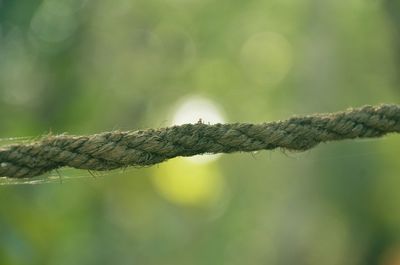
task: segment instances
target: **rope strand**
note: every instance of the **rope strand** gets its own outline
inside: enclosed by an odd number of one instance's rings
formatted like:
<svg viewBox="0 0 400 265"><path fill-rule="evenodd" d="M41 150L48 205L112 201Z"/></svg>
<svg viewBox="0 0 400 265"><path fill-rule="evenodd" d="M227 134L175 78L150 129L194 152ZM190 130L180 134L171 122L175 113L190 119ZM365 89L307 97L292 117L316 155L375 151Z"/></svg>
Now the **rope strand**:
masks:
<svg viewBox="0 0 400 265"><path fill-rule="evenodd" d="M287 120L260 124L237 123L208 125L202 123L181 125L164 128L122 132L116 131L86 136L57 135L45 137L38 141L26 144L18 144L10 145L0 148L0 176L12 178L30 178L64 166L92 170L108 170L130 166L144 166L156 164L178 156L190 156L207 153L220 153L247 152L259 150L270 150L278 148L303 151L312 148L322 142L359 138L379 137L389 133L400 132L400 105L386 105L370 106L329 114L317 114L300 117L293 117Z"/></svg>

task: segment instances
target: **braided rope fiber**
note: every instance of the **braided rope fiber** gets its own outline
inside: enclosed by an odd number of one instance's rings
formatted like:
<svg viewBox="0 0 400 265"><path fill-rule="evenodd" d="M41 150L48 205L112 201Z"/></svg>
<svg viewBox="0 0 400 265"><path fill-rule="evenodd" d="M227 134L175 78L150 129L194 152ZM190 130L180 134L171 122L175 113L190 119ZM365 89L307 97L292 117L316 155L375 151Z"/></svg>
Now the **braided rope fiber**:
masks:
<svg viewBox="0 0 400 265"><path fill-rule="evenodd" d="M347 139L377 137L394 132L400 132L400 105L386 105L370 106L328 114L317 114L300 117L293 117L287 120L260 124L237 123L208 125L203 123L189 124L158 129L151 129L125 132L115 131L86 136L75 136L67 135L47 136L38 141L26 144L18 144L10 145L0 148L0 176L12 178L30 178L64 166L92 170L108 170L132 166L144 166L156 164L174 157L183 156L190 156L207 153L220 153L247 152L259 150L270 150L278 148L303 151L311 148L322 142Z"/></svg>

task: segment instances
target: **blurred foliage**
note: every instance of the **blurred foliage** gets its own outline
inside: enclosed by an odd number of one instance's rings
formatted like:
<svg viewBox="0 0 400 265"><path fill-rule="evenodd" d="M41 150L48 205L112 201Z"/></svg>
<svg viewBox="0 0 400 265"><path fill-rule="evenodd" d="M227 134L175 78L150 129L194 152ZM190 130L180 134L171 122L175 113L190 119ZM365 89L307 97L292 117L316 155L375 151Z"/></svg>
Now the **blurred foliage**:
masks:
<svg viewBox="0 0 400 265"><path fill-rule="evenodd" d="M299 1L287 0L212 1L208 0L98 0L0 0L0 144L18 142L49 133L87 134L116 129L123 130L170 125L181 101L193 96L209 100L219 109L227 122L260 122L285 118L291 115L341 110L350 106L399 102L400 34L400 5L398 0ZM400 145L398 135L377 140L353 141L322 145L309 152L299 154L280 151L225 155L202 163L178 158L159 166L102 173L65 169L45 176L39 185L4 185L0 187L0 264L324 264L398 264L400 260L400 182L397 155ZM200 109L198 119L207 120Z"/></svg>

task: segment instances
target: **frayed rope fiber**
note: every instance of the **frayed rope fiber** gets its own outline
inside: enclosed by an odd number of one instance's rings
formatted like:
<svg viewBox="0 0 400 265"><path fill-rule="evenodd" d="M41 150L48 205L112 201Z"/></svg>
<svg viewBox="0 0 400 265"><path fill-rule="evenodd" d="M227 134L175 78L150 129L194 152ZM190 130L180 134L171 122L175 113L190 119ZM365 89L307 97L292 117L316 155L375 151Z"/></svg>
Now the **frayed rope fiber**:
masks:
<svg viewBox="0 0 400 265"><path fill-rule="evenodd" d="M394 132L400 132L400 106L384 104L377 106L368 106L330 114L317 114L299 117L293 117L287 120L260 124L237 123L208 125L202 123L181 125L158 129L151 129L125 132L115 131L86 136L75 136L67 135L47 136L38 141L26 144L15 144L0 148L0 176L12 178L30 178L58 168L66 166L80 169L97 170L108 170L133 166L144 166L156 164L174 157L183 156L190 156L207 153L220 153L247 152L259 150L271 150L277 148L303 151L311 148L322 142L347 139L377 137Z"/></svg>

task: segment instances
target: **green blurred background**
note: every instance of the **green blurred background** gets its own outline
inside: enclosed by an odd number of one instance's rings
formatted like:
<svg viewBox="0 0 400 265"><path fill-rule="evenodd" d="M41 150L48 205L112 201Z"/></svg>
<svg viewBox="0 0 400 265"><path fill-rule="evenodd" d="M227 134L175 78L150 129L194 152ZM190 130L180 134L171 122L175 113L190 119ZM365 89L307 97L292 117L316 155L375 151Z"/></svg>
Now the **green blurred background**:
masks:
<svg viewBox="0 0 400 265"><path fill-rule="evenodd" d="M292 115L335 111L367 104L398 103L400 99L400 0L303 0L250 0L246 1L220 0L46 0L42 1L0 0L0 145L21 141L49 133L89 134L102 131L168 126L183 121L260 122L287 118ZM326 144L304 153L294 153L278 150L190 159L177 158L157 166L102 173L65 169L39 177L39 185L0 185L0 264L258 264L400 264L400 164L398 160L400 138L395 135L376 140L360 140Z"/></svg>

